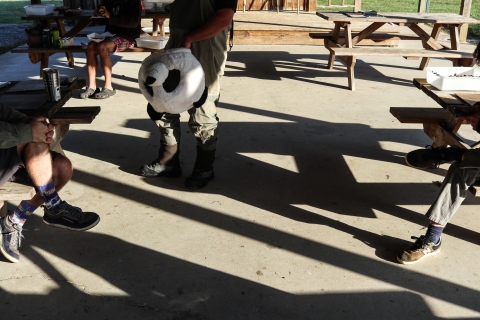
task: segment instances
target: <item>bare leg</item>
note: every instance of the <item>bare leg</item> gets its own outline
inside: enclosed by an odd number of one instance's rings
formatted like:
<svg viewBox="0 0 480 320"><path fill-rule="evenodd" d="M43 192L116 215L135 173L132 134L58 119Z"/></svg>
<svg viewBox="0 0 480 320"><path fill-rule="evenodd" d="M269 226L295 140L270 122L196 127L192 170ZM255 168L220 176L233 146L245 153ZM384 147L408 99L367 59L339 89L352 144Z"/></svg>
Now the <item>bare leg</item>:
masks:
<svg viewBox="0 0 480 320"><path fill-rule="evenodd" d="M97 54L98 56L97 47L97 43L93 42L89 42L87 52L87 63L88 83L88 87L94 89L96 89L96 72L98 65Z"/></svg>
<svg viewBox="0 0 480 320"><path fill-rule="evenodd" d="M116 48L116 44L111 41L107 39L98 44L97 48L100 59L100 63L104 72L105 80L104 88L108 89L113 90L112 81L112 61L110 53L114 52Z"/></svg>
<svg viewBox="0 0 480 320"><path fill-rule="evenodd" d="M35 186L45 186L53 177L54 184L57 191L61 190L71 178L73 174L73 166L69 159L61 155L57 155L52 165L52 161L48 145L41 143L29 143L25 145L18 146L19 154L23 153L23 157L26 168ZM37 207L44 203L43 197L38 193L30 200L26 202L36 207Z"/></svg>

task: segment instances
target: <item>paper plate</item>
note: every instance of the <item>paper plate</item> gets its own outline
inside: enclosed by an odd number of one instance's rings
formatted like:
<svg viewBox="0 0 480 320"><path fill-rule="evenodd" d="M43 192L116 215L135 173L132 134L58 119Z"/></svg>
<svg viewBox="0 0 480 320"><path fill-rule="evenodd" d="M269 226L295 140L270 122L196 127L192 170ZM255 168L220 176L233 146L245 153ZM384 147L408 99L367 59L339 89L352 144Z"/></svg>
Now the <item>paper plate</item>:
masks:
<svg viewBox="0 0 480 320"><path fill-rule="evenodd" d="M93 33L88 35L87 34L87 38L91 41L97 42L98 43L106 39L105 38L103 35L97 33Z"/></svg>

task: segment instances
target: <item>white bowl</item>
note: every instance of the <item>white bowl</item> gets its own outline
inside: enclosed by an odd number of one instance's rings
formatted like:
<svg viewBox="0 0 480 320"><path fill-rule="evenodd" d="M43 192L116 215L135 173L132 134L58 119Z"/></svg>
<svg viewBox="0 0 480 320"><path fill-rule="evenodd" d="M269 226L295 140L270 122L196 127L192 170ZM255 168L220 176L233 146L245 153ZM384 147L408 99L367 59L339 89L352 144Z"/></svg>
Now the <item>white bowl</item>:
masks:
<svg viewBox="0 0 480 320"><path fill-rule="evenodd" d="M141 37L136 39L137 47L143 48L158 49L163 49L165 46L169 38L168 37L154 36L144 36L146 37Z"/></svg>

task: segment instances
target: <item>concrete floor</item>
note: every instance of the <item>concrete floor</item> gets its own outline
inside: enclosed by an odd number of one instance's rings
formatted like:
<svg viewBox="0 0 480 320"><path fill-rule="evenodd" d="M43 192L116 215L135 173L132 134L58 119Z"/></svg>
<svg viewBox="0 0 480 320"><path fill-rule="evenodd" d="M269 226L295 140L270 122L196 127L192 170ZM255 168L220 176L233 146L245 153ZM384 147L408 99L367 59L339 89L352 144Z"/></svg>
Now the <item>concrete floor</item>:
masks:
<svg viewBox="0 0 480 320"><path fill-rule="evenodd" d="M139 166L155 159L159 141L159 131L146 115L146 102L137 85L138 68L146 55L132 53L114 54L114 86L119 93L108 100L81 100L77 91L67 106L101 106L101 112L91 125L73 125L62 146L76 167L73 179L60 194L72 204L100 213L101 223L89 232L77 233L48 227L41 222L42 211L38 210L26 223L20 263L13 264L0 257L0 312L2 319L30 318L41 319L253 319L467 319L480 317L480 273L478 269L480 237L479 201L470 196L446 229L442 253L411 266L398 265L394 256L413 241L409 237L422 235L427 221L424 215L439 189L431 182L443 180L448 164L435 171L420 171L406 166L403 157L407 152L431 143L419 124L400 124L389 112L390 107L440 106L412 85L412 78L425 77L426 72L417 69L419 62L396 57L381 58L375 57L359 58L356 67L357 91L348 91L345 68L337 61L333 70L326 70L327 50L317 46L237 46L229 54L218 111L221 132L215 165L216 179L200 192L187 192L182 183L193 167L195 143L183 117L181 154L184 177L175 179L147 179L138 175ZM8 54L0 55L1 80L38 79L39 65L30 63L26 54ZM50 57L50 64L64 75L86 76L84 54L76 55L76 68L70 69L63 54ZM478 135L465 125L460 134L467 140L478 140ZM451 66L449 61L432 59L430 66Z"/></svg>

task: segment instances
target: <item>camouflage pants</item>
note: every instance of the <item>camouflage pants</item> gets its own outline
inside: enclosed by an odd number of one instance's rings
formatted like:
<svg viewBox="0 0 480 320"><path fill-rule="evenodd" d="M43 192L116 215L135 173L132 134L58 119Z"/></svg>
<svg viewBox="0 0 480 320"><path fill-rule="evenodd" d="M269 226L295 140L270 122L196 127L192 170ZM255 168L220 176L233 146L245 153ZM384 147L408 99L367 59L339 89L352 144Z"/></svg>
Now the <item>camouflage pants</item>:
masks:
<svg viewBox="0 0 480 320"><path fill-rule="evenodd" d="M191 131L197 139L197 143L200 149L207 151L216 150L216 146L218 133L218 124L219 120L216 112L216 108L220 95L220 91L219 78L208 89L208 96L204 104L198 108L192 108L188 110L189 116L188 124ZM172 114L164 113L160 120L156 120L155 122L159 129L161 136L160 141L168 145L176 144L180 142L181 133L180 126L180 114Z"/></svg>

